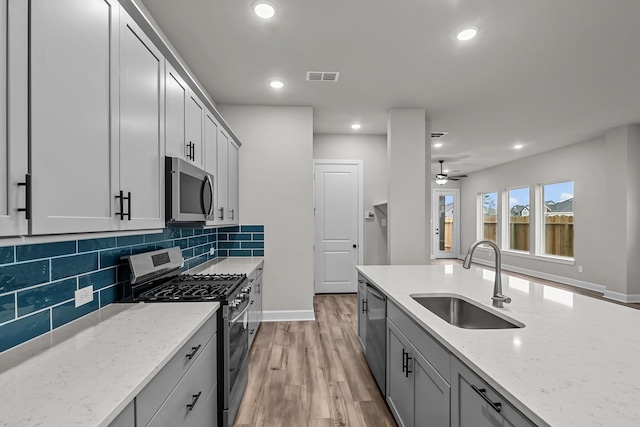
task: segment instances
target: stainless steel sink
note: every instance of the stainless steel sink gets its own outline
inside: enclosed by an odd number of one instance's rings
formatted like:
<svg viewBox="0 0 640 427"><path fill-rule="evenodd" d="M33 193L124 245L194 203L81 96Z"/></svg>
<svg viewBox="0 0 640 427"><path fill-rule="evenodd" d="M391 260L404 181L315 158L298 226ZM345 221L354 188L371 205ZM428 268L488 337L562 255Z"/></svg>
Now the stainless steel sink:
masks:
<svg viewBox="0 0 640 427"><path fill-rule="evenodd" d="M428 294L426 295L410 295L414 300L450 324L457 327L467 329L498 329L521 328L525 325L517 321L510 319L505 316L499 316L483 308L477 303L460 296L451 294Z"/></svg>

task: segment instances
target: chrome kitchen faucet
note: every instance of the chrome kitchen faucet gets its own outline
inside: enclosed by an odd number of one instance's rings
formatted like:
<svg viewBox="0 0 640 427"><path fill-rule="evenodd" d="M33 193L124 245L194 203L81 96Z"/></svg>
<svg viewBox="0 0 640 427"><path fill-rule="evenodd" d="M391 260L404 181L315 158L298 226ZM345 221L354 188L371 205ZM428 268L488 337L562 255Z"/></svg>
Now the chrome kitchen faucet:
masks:
<svg viewBox="0 0 640 427"><path fill-rule="evenodd" d="M502 294L501 273L501 252L496 243L490 240L479 240L472 244L469 249L463 263L463 268L468 269L470 268L473 252L481 244L486 244L493 248L495 255L495 277L493 294L492 298L494 307L503 308L503 303L511 303L511 298Z"/></svg>

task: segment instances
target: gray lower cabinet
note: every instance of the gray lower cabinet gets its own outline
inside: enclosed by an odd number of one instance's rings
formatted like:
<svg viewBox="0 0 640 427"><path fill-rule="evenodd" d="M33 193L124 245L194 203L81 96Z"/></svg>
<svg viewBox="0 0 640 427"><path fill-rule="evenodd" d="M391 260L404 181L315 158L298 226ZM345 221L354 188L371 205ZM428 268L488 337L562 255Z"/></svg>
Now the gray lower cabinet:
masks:
<svg viewBox="0 0 640 427"><path fill-rule="evenodd" d="M151 426L155 427L164 426L183 426L187 427L198 426L217 426L217 401L216 397L217 369L216 317L214 314L189 340L138 395L135 400L136 410L136 427Z"/></svg>
<svg viewBox="0 0 640 427"><path fill-rule="evenodd" d="M367 320L366 309L366 282L363 276L359 274L358 279L358 338L364 352L366 349L366 324Z"/></svg>
<svg viewBox="0 0 640 427"><path fill-rule="evenodd" d="M485 382L460 361L452 356L451 364L452 370L451 427L505 427L509 426L518 427L529 427L535 425Z"/></svg>
<svg viewBox="0 0 640 427"><path fill-rule="evenodd" d="M449 385L422 354L418 352L408 339L391 320L387 318L387 402L399 426L404 427L425 426L448 427L450 423L450 389Z"/></svg>
<svg viewBox="0 0 640 427"><path fill-rule="evenodd" d="M134 402L131 402L118 416L113 422L109 424L109 427L135 427L135 413Z"/></svg>

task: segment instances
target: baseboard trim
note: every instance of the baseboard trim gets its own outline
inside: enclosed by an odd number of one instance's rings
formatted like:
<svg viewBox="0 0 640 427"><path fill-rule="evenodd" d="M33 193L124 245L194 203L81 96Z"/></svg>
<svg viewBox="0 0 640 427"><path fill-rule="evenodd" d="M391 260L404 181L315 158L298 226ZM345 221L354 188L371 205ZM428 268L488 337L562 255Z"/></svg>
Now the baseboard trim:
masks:
<svg viewBox="0 0 640 427"><path fill-rule="evenodd" d="M608 299L626 303L636 303L640 302L640 294L625 294L612 291L605 291L603 296Z"/></svg>
<svg viewBox="0 0 640 427"><path fill-rule="evenodd" d="M506 271L511 271L539 278L557 282L573 286L580 288L603 293L606 298L607 296L606 286L589 282L577 280L565 277L527 269L509 265L502 264L502 269ZM496 264L494 262L480 259L476 259L472 262L492 267ZM618 294L627 297L631 297L623 294ZM628 303L632 301L624 301Z"/></svg>
<svg viewBox="0 0 640 427"><path fill-rule="evenodd" d="M269 311L263 311L262 318L263 322L290 321L315 321L315 315L313 310L273 310Z"/></svg>

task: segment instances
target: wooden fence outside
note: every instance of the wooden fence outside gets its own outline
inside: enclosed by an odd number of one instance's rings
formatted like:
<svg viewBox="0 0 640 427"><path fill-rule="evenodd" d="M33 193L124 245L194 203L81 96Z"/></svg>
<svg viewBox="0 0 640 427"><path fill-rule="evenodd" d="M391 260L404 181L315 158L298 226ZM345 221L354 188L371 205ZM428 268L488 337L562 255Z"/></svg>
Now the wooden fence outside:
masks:
<svg viewBox="0 0 640 427"><path fill-rule="evenodd" d="M573 215L554 215L545 217L545 254L562 256L573 257L573 242L574 238ZM530 232L529 217L510 217L509 229L510 243L510 249L517 250L528 251L530 246ZM496 241L497 235L497 220L495 216L493 217L485 217L483 227L483 238Z"/></svg>

